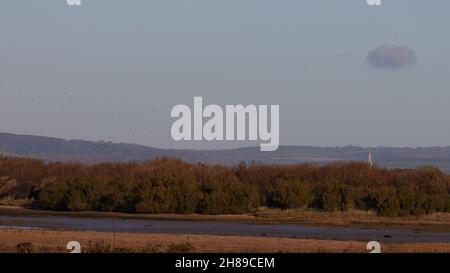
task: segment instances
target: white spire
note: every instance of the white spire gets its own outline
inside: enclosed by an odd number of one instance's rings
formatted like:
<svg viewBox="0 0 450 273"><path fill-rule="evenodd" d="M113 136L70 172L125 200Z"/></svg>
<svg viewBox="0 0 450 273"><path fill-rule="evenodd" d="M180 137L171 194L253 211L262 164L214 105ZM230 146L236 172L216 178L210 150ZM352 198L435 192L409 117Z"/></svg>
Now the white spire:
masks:
<svg viewBox="0 0 450 273"><path fill-rule="evenodd" d="M371 148L369 148L368 153L368 162L369 166L373 167L371 166L375 165L373 163L372 155L372 151Z"/></svg>

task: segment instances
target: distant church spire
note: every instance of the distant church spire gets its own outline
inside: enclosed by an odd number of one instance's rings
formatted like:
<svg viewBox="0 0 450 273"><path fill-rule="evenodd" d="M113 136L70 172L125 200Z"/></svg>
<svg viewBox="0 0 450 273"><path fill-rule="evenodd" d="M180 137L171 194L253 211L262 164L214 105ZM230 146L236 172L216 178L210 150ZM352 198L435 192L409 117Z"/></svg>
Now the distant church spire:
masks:
<svg viewBox="0 0 450 273"><path fill-rule="evenodd" d="M372 151L371 148L369 148L368 153L368 162L369 166L373 167L371 166L375 165L373 163L372 155Z"/></svg>

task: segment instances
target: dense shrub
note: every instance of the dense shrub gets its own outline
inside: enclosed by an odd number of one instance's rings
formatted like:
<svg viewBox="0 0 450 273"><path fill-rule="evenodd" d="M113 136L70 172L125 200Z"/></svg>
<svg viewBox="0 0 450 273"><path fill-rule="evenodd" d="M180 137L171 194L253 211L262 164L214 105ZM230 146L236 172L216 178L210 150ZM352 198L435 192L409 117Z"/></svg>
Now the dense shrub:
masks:
<svg viewBox="0 0 450 273"><path fill-rule="evenodd" d="M387 169L369 166L365 163L351 162L334 163L322 166L313 164L281 165L242 164L232 167L185 163L179 160L163 158L143 163L107 163L94 165L70 164L49 164L36 160L0 157L0 195L7 198L22 197L34 197L34 204L42 209L80 211L88 210L103 211L113 211L137 213L176 213L231 214L248 213L261 206L284 209L295 208L312 208L325 211L344 211L350 209L374 210L380 215L391 216L404 216L438 212L450 212L450 176L435 168L427 167L412 169Z"/></svg>
<svg viewBox="0 0 450 273"><path fill-rule="evenodd" d="M270 200L270 206L284 209L293 208L307 208L311 206L314 199L314 195L312 191L312 187L308 184L303 182L296 181L282 180L276 180L273 184L268 196Z"/></svg>

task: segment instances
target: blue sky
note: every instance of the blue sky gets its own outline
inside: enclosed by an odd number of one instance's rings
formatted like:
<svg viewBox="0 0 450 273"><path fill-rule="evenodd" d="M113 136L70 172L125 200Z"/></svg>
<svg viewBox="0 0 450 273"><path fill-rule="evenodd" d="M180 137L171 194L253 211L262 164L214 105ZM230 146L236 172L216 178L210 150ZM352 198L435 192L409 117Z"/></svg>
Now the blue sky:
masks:
<svg viewBox="0 0 450 273"><path fill-rule="evenodd" d="M450 145L450 89L450 35L448 31L450 0L385 0L383 7L369 7L364 0L285 0L281 1L251 0L181 0L177 1L119 0L83 0L82 7L68 7L63 0L30 1L20 0L3 0L0 12L0 131L83 139L138 143L157 147L196 148L232 147L250 143L175 143L169 136L171 123L170 110L176 104L192 104L193 96L203 96L208 104L280 104L281 144L332 146L338 145L439 146ZM403 46L413 50L417 59L416 65L396 70L374 68L366 60L367 53L383 45Z"/></svg>

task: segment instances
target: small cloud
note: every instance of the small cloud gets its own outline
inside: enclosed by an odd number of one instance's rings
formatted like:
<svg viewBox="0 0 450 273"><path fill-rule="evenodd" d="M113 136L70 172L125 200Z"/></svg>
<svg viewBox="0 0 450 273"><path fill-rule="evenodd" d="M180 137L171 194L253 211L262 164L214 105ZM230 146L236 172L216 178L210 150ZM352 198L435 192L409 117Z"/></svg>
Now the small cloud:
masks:
<svg viewBox="0 0 450 273"><path fill-rule="evenodd" d="M370 65L376 68L388 70L397 70L409 67L417 63L415 52L411 49L407 47L391 46L384 45L377 48L368 53L366 60Z"/></svg>

